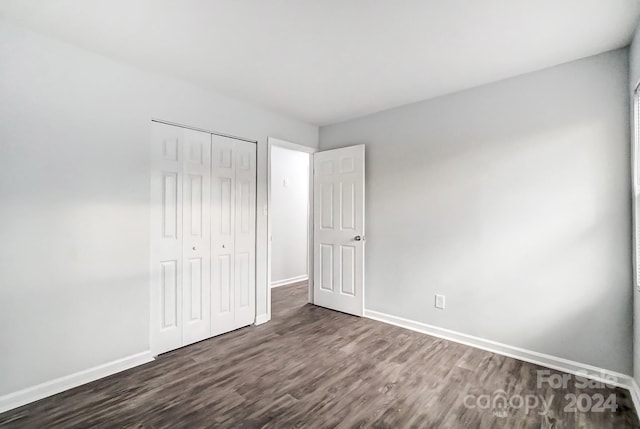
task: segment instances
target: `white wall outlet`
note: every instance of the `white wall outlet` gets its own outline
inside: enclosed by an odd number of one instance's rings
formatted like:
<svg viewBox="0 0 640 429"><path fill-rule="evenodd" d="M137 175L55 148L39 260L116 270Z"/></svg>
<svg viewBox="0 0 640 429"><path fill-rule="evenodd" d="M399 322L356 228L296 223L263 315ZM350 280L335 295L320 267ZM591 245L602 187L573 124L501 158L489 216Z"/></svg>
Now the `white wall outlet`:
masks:
<svg viewBox="0 0 640 429"><path fill-rule="evenodd" d="M440 309L444 309L445 307L445 296L436 294L435 297L435 307Z"/></svg>

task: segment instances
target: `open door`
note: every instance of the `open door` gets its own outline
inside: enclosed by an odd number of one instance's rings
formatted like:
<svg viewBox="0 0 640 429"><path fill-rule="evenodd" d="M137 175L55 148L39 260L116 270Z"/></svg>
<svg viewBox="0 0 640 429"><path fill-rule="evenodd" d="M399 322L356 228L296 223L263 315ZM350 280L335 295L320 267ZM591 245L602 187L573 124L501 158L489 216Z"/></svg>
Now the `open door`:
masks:
<svg viewBox="0 0 640 429"><path fill-rule="evenodd" d="M362 316L364 308L364 231L365 225L364 202L364 144L314 153L314 234L313 255L314 267L313 298L314 304L331 309L355 315Z"/></svg>

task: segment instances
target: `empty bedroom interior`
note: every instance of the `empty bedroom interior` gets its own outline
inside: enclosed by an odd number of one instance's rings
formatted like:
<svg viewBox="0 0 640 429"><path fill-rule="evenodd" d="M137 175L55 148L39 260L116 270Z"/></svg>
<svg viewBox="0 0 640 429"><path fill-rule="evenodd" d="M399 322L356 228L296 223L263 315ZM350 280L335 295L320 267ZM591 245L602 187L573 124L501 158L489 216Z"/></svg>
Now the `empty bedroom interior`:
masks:
<svg viewBox="0 0 640 429"><path fill-rule="evenodd" d="M11 0L0 3L0 427L211 427L640 428L640 277L634 254L638 187L638 86L640 82L640 2L633 0L511 2L507 0L434 2L334 1L65 1Z"/></svg>

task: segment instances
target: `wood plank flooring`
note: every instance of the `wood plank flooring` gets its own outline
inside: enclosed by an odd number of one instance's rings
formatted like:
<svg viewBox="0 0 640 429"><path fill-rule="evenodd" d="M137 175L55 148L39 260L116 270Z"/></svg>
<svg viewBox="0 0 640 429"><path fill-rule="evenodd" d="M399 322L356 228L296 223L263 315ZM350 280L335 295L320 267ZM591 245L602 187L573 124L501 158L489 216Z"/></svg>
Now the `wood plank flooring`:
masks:
<svg viewBox="0 0 640 429"><path fill-rule="evenodd" d="M36 402L0 415L0 426L14 428L201 428L536 428L590 428L601 429L640 428L627 390L594 386L580 389L573 376L565 389L552 389L547 382L538 388L536 374L542 367L362 318L358 318L306 304L306 283L273 289L273 321L260 326L245 328L162 355L156 361ZM617 411L566 412L566 394L615 396ZM526 411L517 398L527 400L531 406L540 395L551 403L547 416L540 415L542 405ZM497 401L495 408L486 403L501 395L511 401L511 405Z"/></svg>

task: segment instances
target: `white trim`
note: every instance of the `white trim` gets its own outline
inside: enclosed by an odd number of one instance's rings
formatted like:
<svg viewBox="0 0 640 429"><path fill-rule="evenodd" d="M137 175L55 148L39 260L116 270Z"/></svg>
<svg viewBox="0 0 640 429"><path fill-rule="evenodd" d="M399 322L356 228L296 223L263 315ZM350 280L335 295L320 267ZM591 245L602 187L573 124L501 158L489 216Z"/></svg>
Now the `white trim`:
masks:
<svg viewBox="0 0 640 429"><path fill-rule="evenodd" d="M630 385L629 389L632 400L637 414L640 415L640 387L635 379L636 378L631 378Z"/></svg>
<svg viewBox="0 0 640 429"><path fill-rule="evenodd" d="M0 413L16 408L85 384L117 373L155 360L150 351L145 351L84 370L43 383L9 394L0 397Z"/></svg>
<svg viewBox="0 0 640 429"><path fill-rule="evenodd" d="M632 386L635 382L631 376L586 364L573 361L567 359L512 346L438 327L371 310L365 309L364 316L368 318L400 327L484 350L538 365L572 374L577 375L611 385L627 389L633 394Z"/></svg>
<svg viewBox="0 0 640 429"><path fill-rule="evenodd" d="M270 315L265 313L256 316L254 324L256 326L263 324L269 321L270 321Z"/></svg>
<svg viewBox="0 0 640 429"><path fill-rule="evenodd" d="M219 132L213 131L192 126L173 122L161 119L156 118L152 118L150 121L163 124L187 129L197 131L214 135L224 137L256 144L259 141L250 139L243 137L231 135Z"/></svg>
<svg viewBox="0 0 640 429"><path fill-rule="evenodd" d="M284 286L303 281L308 280L308 275L304 274L306 275L302 275L294 277L271 282L271 288Z"/></svg>
<svg viewBox="0 0 640 429"><path fill-rule="evenodd" d="M638 247L638 239L639 241L638 231L640 219L638 219L638 200L637 196L640 192L638 180L640 175L640 172L638 168L640 152L639 153L640 143L640 124L637 122L640 117L640 93L637 87L633 93L633 100L631 124L632 128L631 153L631 181L632 187L631 191L632 213L632 253L633 275L633 282L636 291L640 291L640 277Z"/></svg>
<svg viewBox="0 0 640 429"><path fill-rule="evenodd" d="M267 314L256 316L256 325L267 322L271 319L271 287L272 289L271 275L272 251L271 253L272 233L272 218L271 214L272 210L271 195L271 172L272 168L271 163L272 148L274 146L310 154L309 165L309 194L308 217L308 260L307 264L308 278L308 302L313 303L313 154L317 152L317 148L302 145L271 137L268 137L267 160L267 285L271 286L267 288Z"/></svg>
<svg viewBox="0 0 640 429"><path fill-rule="evenodd" d="M271 146L275 146L287 149L305 153L312 154L318 151L318 149L312 147L299 144L271 137L268 137L268 141Z"/></svg>

